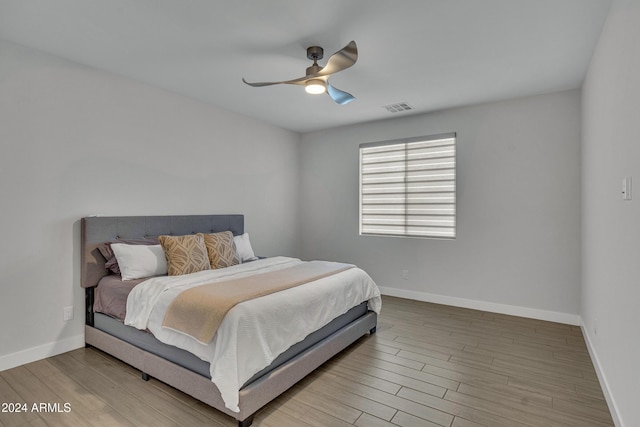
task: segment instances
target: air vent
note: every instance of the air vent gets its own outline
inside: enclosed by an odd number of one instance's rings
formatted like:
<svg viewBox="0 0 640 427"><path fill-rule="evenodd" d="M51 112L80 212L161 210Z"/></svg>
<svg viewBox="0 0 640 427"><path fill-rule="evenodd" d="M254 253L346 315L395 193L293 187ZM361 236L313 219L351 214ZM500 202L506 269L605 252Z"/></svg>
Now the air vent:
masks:
<svg viewBox="0 0 640 427"><path fill-rule="evenodd" d="M395 113L407 111L414 109L411 105L405 102L401 102L403 103L392 104L384 106L382 107L384 108L391 113Z"/></svg>

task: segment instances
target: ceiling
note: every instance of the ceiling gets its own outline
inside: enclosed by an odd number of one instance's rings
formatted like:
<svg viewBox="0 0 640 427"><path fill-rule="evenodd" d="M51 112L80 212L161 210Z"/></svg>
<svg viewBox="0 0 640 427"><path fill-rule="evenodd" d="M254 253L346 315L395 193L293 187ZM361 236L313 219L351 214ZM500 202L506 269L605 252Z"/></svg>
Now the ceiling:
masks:
<svg viewBox="0 0 640 427"><path fill-rule="evenodd" d="M262 0L0 0L0 38L152 85L298 132L308 132L332 127L485 102L570 89L580 87L609 9L609 0ZM326 50L322 66L330 55L353 40L358 43L359 57L354 67L331 76L331 84L354 95L358 99L346 105L337 105L326 95L307 95L301 86L283 85L255 88L243 84L242 77L250 81L279 81L301 77L311 63L306 57L306 47L317 44ZM382 106L406 102L413 107L412 111L391 113Z"/></svg>

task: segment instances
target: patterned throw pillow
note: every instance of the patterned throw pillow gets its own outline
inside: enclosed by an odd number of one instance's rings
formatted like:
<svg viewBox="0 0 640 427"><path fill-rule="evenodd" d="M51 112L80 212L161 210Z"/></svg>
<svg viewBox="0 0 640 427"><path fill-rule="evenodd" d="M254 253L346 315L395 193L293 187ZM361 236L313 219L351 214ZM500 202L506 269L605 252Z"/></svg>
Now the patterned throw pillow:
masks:
<svg viewBox="0 0 640 427"><path fill-rule="evenodd" d="M159 236L158 240L164 250L167 261L168 276L180 275L187 274L210 269L209 261L205 244L202 235L186 235L184 236Z"/></svg>
<svg viewBox="0 0 640 427"><path fill-rule="evenodd" d="M237 253L233 235L229 230L224 232L205 234L198 234L203 236L207 251L211 268L214 269L222 268L234 265L239 264L239 258Z"/></svg>

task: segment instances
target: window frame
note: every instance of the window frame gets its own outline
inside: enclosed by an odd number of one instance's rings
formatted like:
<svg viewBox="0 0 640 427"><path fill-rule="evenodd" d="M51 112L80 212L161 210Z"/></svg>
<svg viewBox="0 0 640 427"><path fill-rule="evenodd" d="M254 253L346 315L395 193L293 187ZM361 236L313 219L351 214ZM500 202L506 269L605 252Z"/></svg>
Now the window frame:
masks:
<svg viewBox="0 0 640 427"><path fill-rule="evenodd" d="M455 240L457 236L457 134L453 132L439 134L359 144L359 236L369 236L398 237ZM377 183L364 184L365 177L385 173L377 172L364 172L363 167L363 157L372 157L374 153L366 153L367 149L386 147L390 150L383 150L379 153L392 152L405 156L397 160L380 160L379 164L385 163L390 164L395 163L394 178L388 178L391 187L404 187L404 191L391 191L387 193L379 193L405 199L400 203L387 203L363 202L366 196L376 195L375 188ZM431 142L453 140L446 146L454 153L440 157L429 155L428 150L438 148L429 148ZM443 201L435 201L424 203L406 201L412 195L443 195ZM421 177L412 176L411 161L422 171L428 171L434 175L423 181ZM452 167L426 166L430 159L436 160L441 158L450 160ZM396 209L399 213L365 213L363 205L369 206L375 211L375 205L382 207L381 211ZM388 216L388 222L381 221L376 232L371 229L377 227L375 223L364 224L377 216L381 217ZM452 189L445 191L437 191L435 183L447 182ZM407 213L411 209L418 211L442 210L448 213ZM422 150L428 152L421 158L419 143L424 143ZM444 171L449 171L453 174L444 172L442 179L433 177ZM427 190L416 190L416 185L423 189L427 183ZM415 163L420 160L428 160L422 164ZM369 165L375 164L375 160L369 160ZM447 208L439 209L432 206L441 206ZM399 157L400 156L386 153L388 156ZM404 169L397 164L404 163ZM383 226L390 229L381 231ZM417 158L410 159L411 154Z"/></svg>

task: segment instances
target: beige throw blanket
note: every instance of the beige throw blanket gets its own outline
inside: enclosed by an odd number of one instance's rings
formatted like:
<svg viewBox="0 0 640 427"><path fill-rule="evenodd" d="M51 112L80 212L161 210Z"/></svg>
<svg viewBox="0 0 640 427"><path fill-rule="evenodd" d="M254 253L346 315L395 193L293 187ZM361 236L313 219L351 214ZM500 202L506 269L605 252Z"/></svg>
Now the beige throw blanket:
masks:
<svg viewBox="0 0 640 427"><path fill-rule="evenodd" d="M179 294L170 304L163 322L163 326L173 329L191 336L203 343L209 343L213 338L219 326L227 312L239 303L320 279L335 274L353 267L353 265L321 261L311 261L284 269L241 278L207 284L188 289Z"/></svg>

